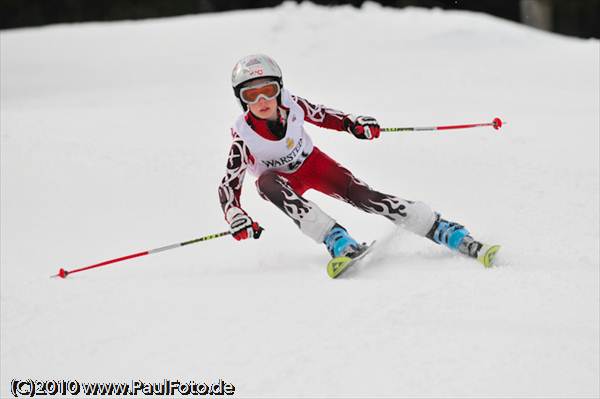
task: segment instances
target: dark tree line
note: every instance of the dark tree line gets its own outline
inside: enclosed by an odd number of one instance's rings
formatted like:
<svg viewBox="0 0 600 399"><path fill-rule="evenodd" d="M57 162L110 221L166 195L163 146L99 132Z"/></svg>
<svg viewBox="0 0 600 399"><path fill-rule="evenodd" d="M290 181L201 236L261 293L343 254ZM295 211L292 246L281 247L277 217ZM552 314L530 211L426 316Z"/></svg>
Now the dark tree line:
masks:
<svg viewBox="0 0 600 399"><path fill-rule="evenodd" d="M281 4L284 0L0 0L0 29L4 29L69 22L100 21L153 18L210 12L219 12L237 9L266 8ZM514 21L524 20L523 11L523 2L542 3L551 8L549 26L555 32L583 37L600 37L600 0L377 0L381 5L392 7L419 6L424 7L437 7L447 9L462 9L484 12ZM365 0L311 0L313 3L332 6L346 4L360 7Z"/></svg>

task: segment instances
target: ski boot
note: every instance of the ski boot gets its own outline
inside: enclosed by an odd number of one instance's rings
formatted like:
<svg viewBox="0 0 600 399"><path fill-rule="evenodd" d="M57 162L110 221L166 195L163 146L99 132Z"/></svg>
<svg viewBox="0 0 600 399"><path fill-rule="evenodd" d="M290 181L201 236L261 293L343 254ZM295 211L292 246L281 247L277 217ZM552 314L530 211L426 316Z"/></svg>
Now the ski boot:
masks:
<svg viewBox="0 0 600 399"><path fill-rule="evenodd" d="M357 262L366 255L371 246L364 243L360 244L349 235L345 229L336 223L327 234L324 241L332 258L328 263L327 270L329 277L336 278L344 272L349 267Z"/></svg>
<svg viewBox="0 0 600 399"><path fill-rule="evenodd" d="M453 250L457 251L465 255L476 259L486 267L492 267L494 258L500 247L499 245L490 245L479 242L473 239L469 234L468 230L458 223L448 221L437 215L437 219L429 232L426 236L438 244L442 244Z"/></svg>
<svg viewBox="0 0 600 399"><path fill-rule="evenodd" d="M353 239L343 227L336 223L330 230L325 237L323 241L332 257L333 258L345 256L350 257L356 252L360 250L361 246L357 241Z"/></svg>

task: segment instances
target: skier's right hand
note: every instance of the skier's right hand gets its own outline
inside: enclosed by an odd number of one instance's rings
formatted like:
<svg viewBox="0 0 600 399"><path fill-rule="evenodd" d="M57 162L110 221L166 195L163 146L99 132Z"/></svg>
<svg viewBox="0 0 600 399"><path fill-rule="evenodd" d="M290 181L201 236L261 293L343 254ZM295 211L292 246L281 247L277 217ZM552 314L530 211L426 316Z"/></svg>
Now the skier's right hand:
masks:
<svg viewBox="0 0 600 399"><path fill-rule="evenodd" d="M253 221L245 212L239 209L233 212L229 222L230 227L230 231L233 237L237 240L243 240L253 236L254 240L259 238L263 230L258 223Z"/></svg>

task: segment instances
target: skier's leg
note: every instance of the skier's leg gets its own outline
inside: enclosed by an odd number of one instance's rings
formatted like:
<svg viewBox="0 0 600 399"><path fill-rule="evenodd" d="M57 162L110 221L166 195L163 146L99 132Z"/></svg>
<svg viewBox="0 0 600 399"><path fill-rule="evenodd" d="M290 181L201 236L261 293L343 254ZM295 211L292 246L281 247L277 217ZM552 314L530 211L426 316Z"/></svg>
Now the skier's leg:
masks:
<svg viewBox="0 0 600 399"><path fill-rule="evenodd" d="M410 201L374 190L356 177L348 170L333 160L325 154L320 152L318 158L315 162L319 164L320 170L327 170L327 173L321 174L319 181L312 184L315 189L333 197L345 201L366 212L381 215L389 219L395 224L421 236L426 237L437 243L442 244L453 250L457 250L472 257L476 257L481 245L470 236L468 231L461 225L443 219L426 204L419 201Z"/></svg>
<svg viewBox="0 0 600 399"><path fill-rule="evenodd" d="M436 220L436 213L424 202L408 200L374 190L365 183L356 178L351 173L348 177L349 181L346 193L341 199L366 212L381 215L392 221L396 225L421 236L426 236Z"/></svg>
<svg viewBox="0 0 600 399"><path fill-rule="evenodd" d="M315 203L304 198L293 189L287 178L274 172L266 172L257 179L257 188L261 196L275 205L294 221L301 231L319 243L325 243L331 255L336 256L345 255L359 246L355 240L348 235L347 231L332 218L321 210Z"/></svg>
<svg viewBox="0 0 600 399"><path fill-rule="evenodd" d="M475 240L469 235L469 231L460 224L441 218L440 214L435 212L426 203L415 201L409 201L373 190L364 183L354 178L349 186L347 201L367 212L382 215L393 221L397 225L417 234L428 238L438 244L442 244L449 248L460 252L471 257L476 257L483 244Z"/></svg>
<svg viewBox="0 0 600 399"><path fill-rule="evenodd" d="M335 224L335 220L325 213L315 204L295 192L289 184L286 178L274 172L266 172L260 176L256 182L258 191L262 198L271 202L275 205L294 221L301 231L319 243L322 243L327 233Z"/></svg>
<svg viewBox="0 0 600 399"><path fill-rule="evenodd" d="M433 211L427 204L417 201L409 201L387 194L382 193L372 189L362 182L353 178L348 190L347 201L357 207L367 212L381 215L391 220L397 225L422 236L426 237L439 244L445 245L449 248L460 252L471 257L476 257L482 245L471 237L468 230L458 223L442 219L440 214Z"/></svg>
<svg viewBox="0 0 600 399"><path fill-rule="evenodd" d="M357 178L349 171L316 147L308 160L306 167L313 169L304 175L303 183L316 190L333 197L344 201L366 212L384 216L396 224L421 236L426 236L436 219L436 215L426 203L410 201L373 190L368 185Z"/></svg>

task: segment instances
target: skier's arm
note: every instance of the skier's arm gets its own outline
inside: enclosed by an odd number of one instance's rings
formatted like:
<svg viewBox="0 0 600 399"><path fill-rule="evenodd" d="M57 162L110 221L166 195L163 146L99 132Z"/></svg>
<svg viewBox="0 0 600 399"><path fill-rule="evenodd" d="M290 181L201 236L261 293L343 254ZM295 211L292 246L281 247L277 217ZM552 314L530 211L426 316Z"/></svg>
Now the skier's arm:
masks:
<svg viewBox="0 0 600 399"><path fill-rule="evenodd" d="M344 121L346 114L340 111L320 105L316 105L303 98L292 95L292 99L302 108L305 114L304 120L312 124L325 128L340 131L345 131Z"/></svg>
<svg viewBox="0 0 600 399"><path fill-rule="evenodd" d="M340 111L320 105L315 105L303 98L296 96L292 96L293 100L304 110L305 116L304 120L320 127L341 131L346 131L352 134L359 139L371 139L379 137L380 132L380 128L376 119L368 116L355 116L350 114L346 114Z"/></svg>
<svg viewBox="0 0 600 399"><path fill-rule="evenodd" d="M261 229L258 224L251 219L241 207L240 198L243 182L245 174L251 154L248 148L240 137L233 133L233 141L229 153L225 177L222 180L218 188L219 197L222 209L224 213L225 219L230 226L231 232L235 239L240 240L252 236L257 239L260 234Z"/></svg>

